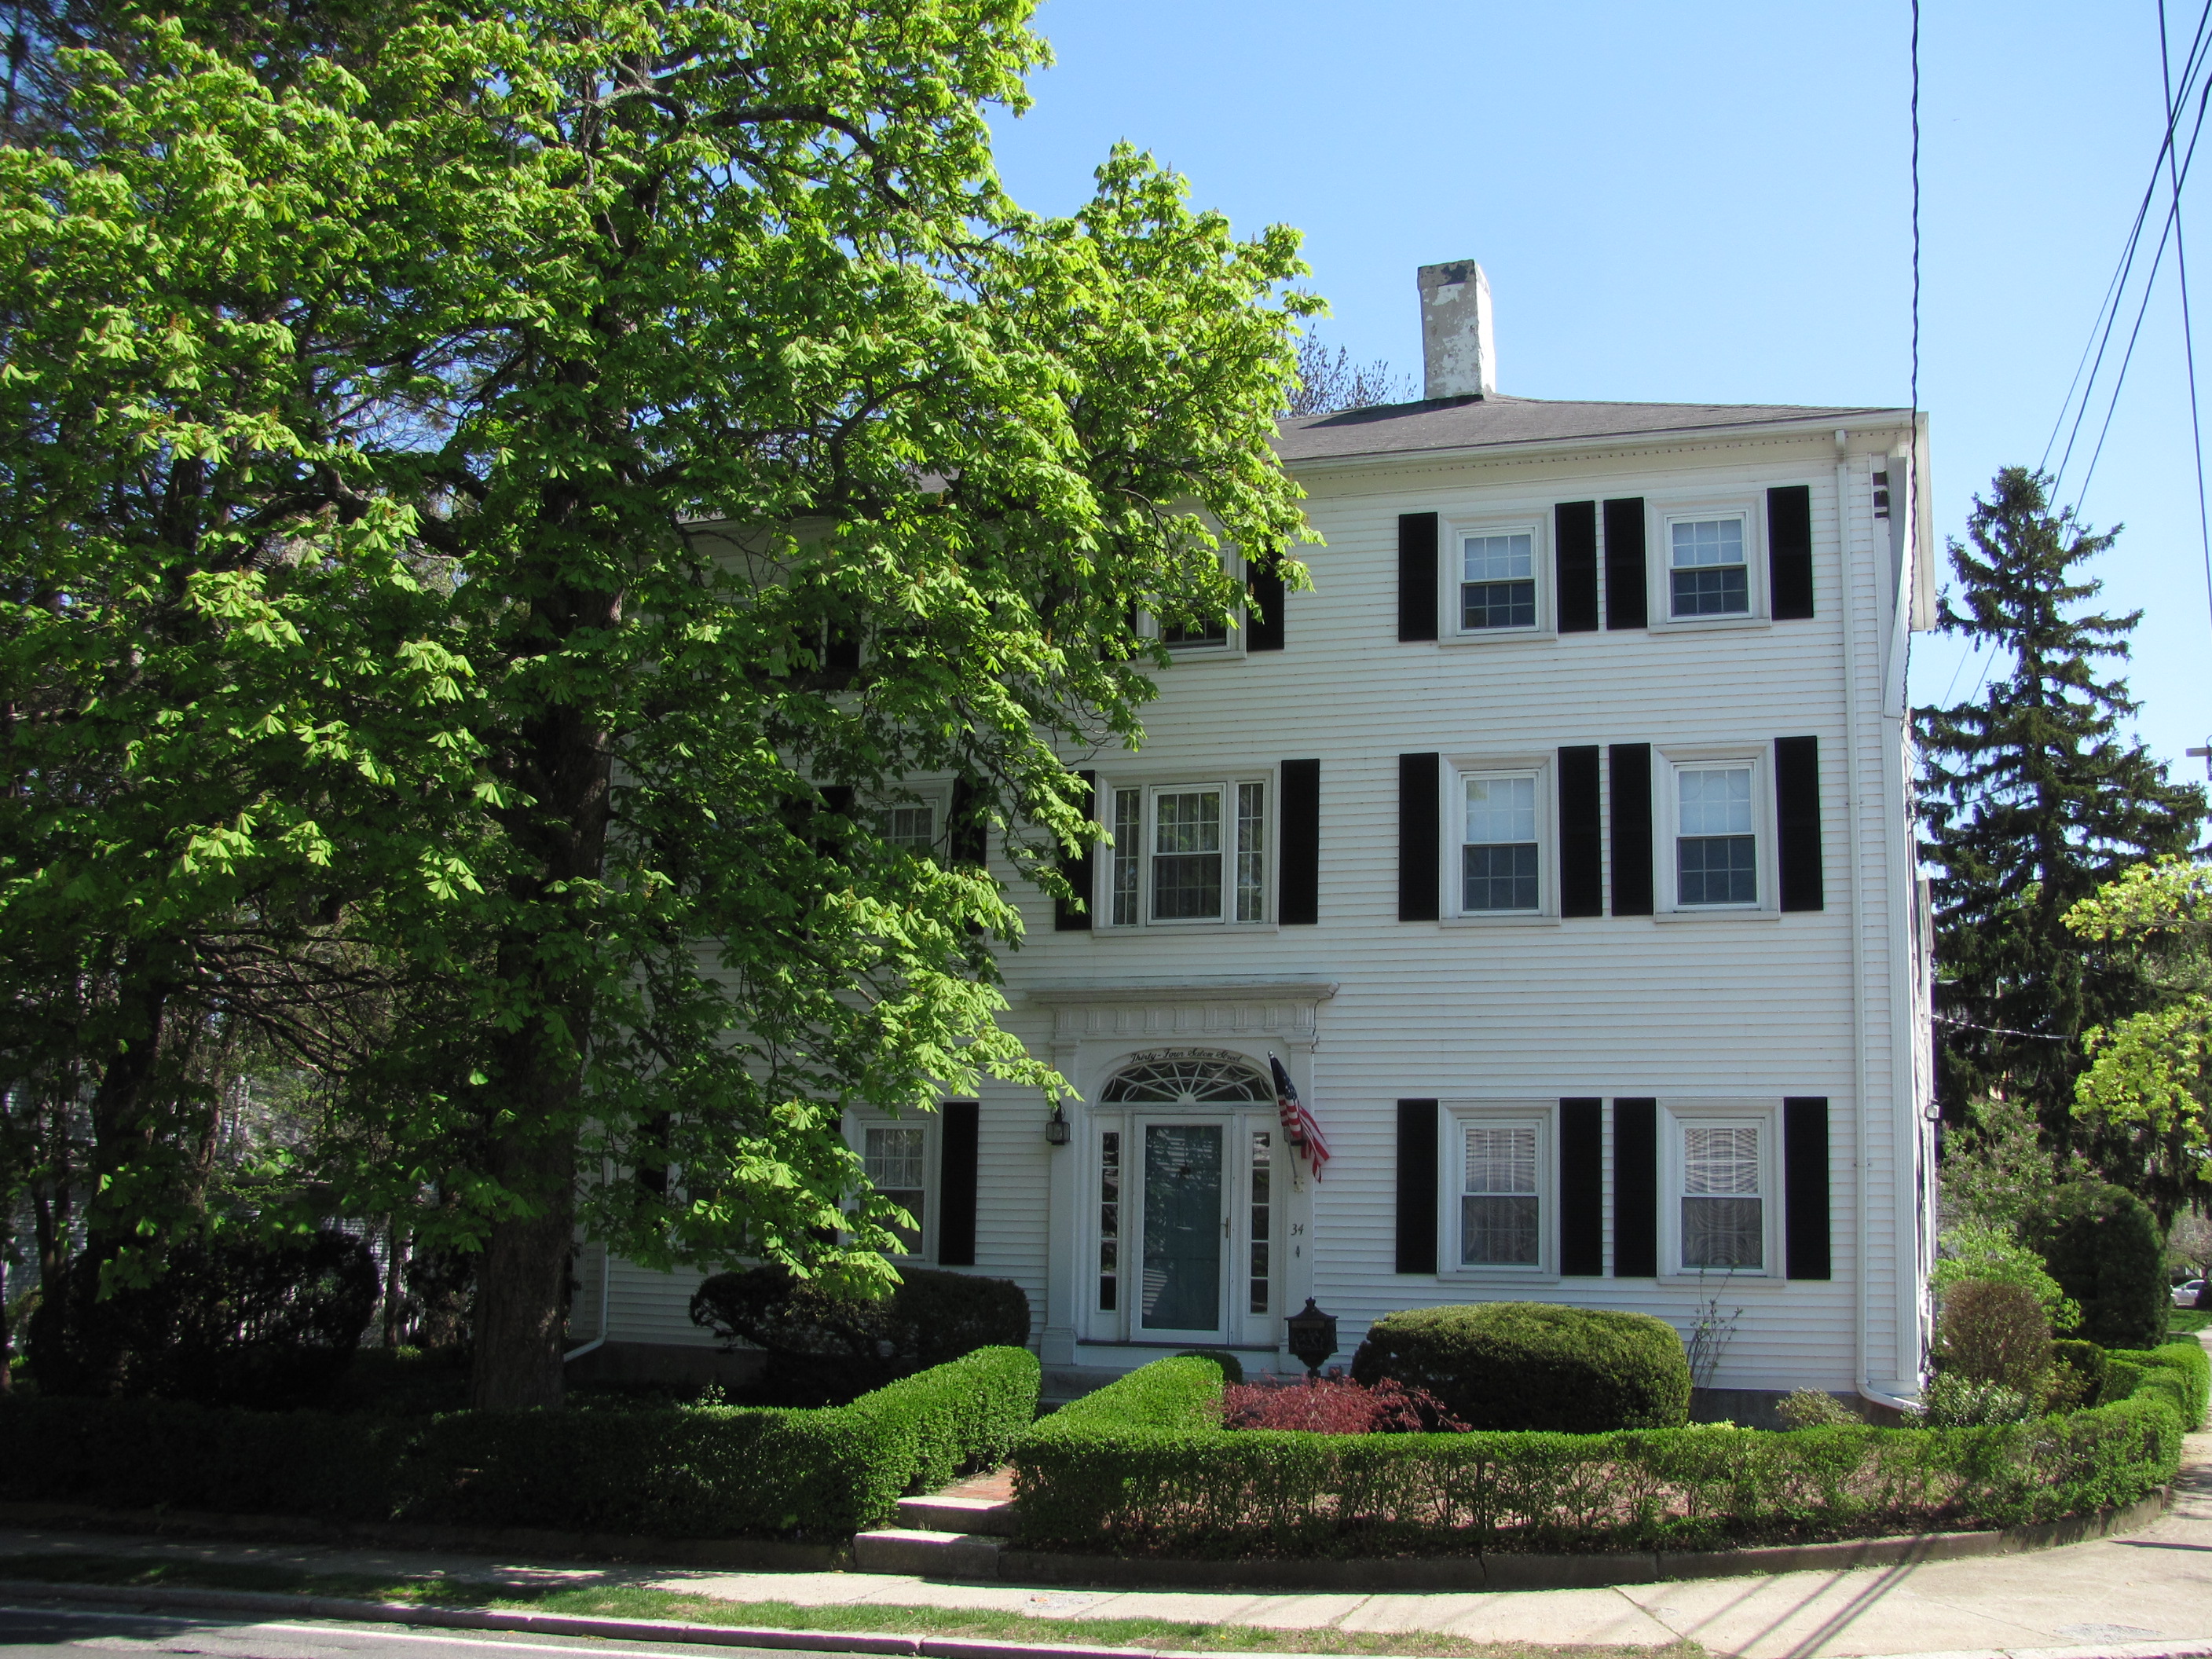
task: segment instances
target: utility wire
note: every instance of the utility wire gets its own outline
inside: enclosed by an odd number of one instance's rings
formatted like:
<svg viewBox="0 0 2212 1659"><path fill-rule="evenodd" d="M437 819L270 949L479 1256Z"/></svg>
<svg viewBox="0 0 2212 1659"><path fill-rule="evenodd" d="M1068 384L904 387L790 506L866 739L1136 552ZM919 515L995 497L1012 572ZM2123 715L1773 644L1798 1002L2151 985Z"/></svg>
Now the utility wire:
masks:
<svg viewBox="0 0 2212 1659"><path fill-rule="evenodd" d="M2086 381L2078 366L2039 467L2048 471L2051 449L2057 447L2059 430L2065 429L2069 408L2075 416L2054 480L2063 477L2086 417L2093 392L2120 313L2122 299L2132 275L2143 231L2173 143L2180 110L2205 63L2207 23L2212 23L2212 0L2207 0L2183 66L2179 94L2171 103L2160 146L2114 276L2090 330L2090 344L2084 349L2090 363ZM2078 386L2081 396L2077 405L2074 394Z"/></svg>
<svg viewBox="0 0 2212 1659"><path fill-rule="evenodd" d="M2125 352L2116 376L2097 442L2075 495L2075 512L2078 514L2110 429L2124 380L2155 287L2166 246L2179 227L2179 185L2186 178L2209 109L2212 109L2212 78L2206 80L2188 150L2180 161L2174 185L2175 195L2166 218ZM2170 145L2166 153L2169 166L2172 164Z"/></svg>
<svg viewBox="0 0 2212 1659"><path fill-rule="evenodd" d="M2181 182L2169 144L2167 156L2172 198L2178 270L2183 319L2200 520L2200 539L2206 574L2208 614L2212 614L2212 518L2208 518L2203 447L2197 374L2194 362L2193 327L2181 216ZM2176 112L2171 77L2165 0L2159 0L2162 87L2166 100L2169 131L2174 124Z"/></svg>

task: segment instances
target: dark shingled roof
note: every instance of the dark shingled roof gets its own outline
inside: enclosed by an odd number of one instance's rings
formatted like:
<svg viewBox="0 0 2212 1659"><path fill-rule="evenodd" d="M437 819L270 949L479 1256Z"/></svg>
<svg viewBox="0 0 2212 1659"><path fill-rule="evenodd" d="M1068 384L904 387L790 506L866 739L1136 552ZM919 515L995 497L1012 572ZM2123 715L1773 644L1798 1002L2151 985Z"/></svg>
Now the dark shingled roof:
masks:
<svg viewBox="0 0 2212 1659"><path fill-rule="evenodd" d="M1816 424L1844 417L1885 412L1904 416L1908 410L1866 408L1586 402L1492 396L1429 400L1286 419L1279 423L1275 448L1284 461L1511 445L1571 439L1698 432L1791 422Z"/></svg>

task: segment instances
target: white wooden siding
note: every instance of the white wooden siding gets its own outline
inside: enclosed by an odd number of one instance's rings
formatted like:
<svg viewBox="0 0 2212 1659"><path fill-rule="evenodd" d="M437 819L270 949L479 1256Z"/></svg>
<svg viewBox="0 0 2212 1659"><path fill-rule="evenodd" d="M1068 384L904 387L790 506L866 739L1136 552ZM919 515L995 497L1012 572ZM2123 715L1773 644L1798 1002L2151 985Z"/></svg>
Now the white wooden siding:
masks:
<svg viewBox="0 0 2212 1659"><path fill-rule="evenodd" d="M1887 642L1899 592L1887 530L1872 519L1871 474L1886 435L1856 441L1838 530L1838 450L1825 433L1650 446L1608 456L1464 458L1308 471L1308 516L1328 545L1309 552L1317 591L1289 598L1285 651L1182 659L1162 675L1141 754L1085 761L1120 774L1232 773L1300 757L1321 762L1320 924L1284 928L1060 934L1042 894L1021 891L1027 944L1006 963L1015 1028L1041 1056L1053 1054L1050 1014L1021 1006L1022 985L1218 975L1334 981L1340 988L1320 1009L1307 1092L1335 1154L1310 1203L1311 1293L1340 1321L1344 1358L1379 1314L1487 1294L1466 1278L1395 1274L1395 1102L1399 1097L1825 1096L1829 1099L1832 1279L1715 1285L1723 1310L1744 1309L1717 1381L1723 1387L1909 1385L1918 1364L1918 1250L1912 1246L1920 1103L1909 1097L1919 995L1898 983L1910 971L1910 893L1893 890L1903 819L1900 671ZM1808 733L1819 738L1825 910L1754 917L1598 917L1515 927L1397 921L1398 755L1520 754L1587 744L1756 743ZM1644 495L1653 526L1668 496L1738 496L1761 510L1768 486L1810 487L1817 616L1812 620L1695 631L1613 631L1460 645L1398 642L1396 525L1400 513L1547 517L1556 501ZM1012 1278L1030 1295L1038 1332L1072 1327L1068 1307L1048 1308L1048 1237L1062 1229L1063 1304L1087 1291L1088 1213L1052 1214L1054 1161L1085 1156L1080 1110L1072 1146L1048 1149L1037 1097L983 1089L976 1272ZM629 1340L699 1341L683 1310L692 1282L617 1266L611 1326ZM1654 1313L1686 1327L1700 1297L1696 1284L1567 1278L1499 1292ZM1654 764L1654 838L1663 867L1668 851L1663 772ZM1606 1115L1607 1261L1611 1263L1611 1113ZM1867 1249L1861 1261L1856 1179L1864 1178ZM1859 1022L1852 1001L1853 929L1859 942ZM1856 1355L1862 1293L1867 1352Z"/></svg>

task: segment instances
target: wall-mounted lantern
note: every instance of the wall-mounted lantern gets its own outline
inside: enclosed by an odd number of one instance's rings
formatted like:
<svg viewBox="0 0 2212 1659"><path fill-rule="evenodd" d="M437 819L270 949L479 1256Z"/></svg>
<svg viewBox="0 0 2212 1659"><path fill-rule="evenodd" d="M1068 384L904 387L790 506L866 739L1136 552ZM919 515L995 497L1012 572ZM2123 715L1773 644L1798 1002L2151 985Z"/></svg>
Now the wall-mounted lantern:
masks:
<svg viewBox="0 0 2212 1659"><path fill-rule="evenodd" d="M1318 1377L1320 1365L1337 1352L1337 1317L1319 1310L1314 1299L1309 1297L1303 1310L1285 1321L1290 1352L1307 1366L1310 1377Z"/></svg>
<svg viewBox="0 0 2212 1659"><path fill-rule="evenodd" d="M1049 1146L1058 1146L1068 1145L1070 1138L1070 1127L1060 1107L1056 1103L1045 1127L1045 1137Z"/></svg>

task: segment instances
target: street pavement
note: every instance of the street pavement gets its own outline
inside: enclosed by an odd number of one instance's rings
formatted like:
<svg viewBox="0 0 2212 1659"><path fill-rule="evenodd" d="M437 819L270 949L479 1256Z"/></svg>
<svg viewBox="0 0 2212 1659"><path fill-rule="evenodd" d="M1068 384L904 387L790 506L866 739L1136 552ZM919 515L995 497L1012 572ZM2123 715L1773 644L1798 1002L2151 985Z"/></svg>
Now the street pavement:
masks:
<svg viewBox="0 0 2212 1659"><path fill-rule="evenodd" d="M267 1620L217 1613L183 1615L17 1604L0 1604L0 1659L56 1659L64 1655L83 1655L88 1659L114 1659L118 1655L189 1656L195 1659L541 1659L549 1655L635 1656L638 1659L702 1659L698 1648L678 1650L602 1639L511 1636L495 1632L447 1633L315 1620ZM722 1649L723 1653L771 1658L763 1650ZM805 1659L805 1650L781 1650L772 1659Z"/></svg>

